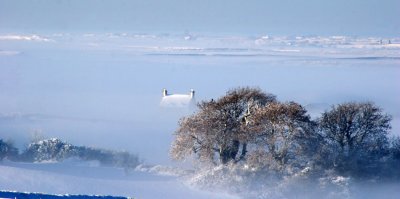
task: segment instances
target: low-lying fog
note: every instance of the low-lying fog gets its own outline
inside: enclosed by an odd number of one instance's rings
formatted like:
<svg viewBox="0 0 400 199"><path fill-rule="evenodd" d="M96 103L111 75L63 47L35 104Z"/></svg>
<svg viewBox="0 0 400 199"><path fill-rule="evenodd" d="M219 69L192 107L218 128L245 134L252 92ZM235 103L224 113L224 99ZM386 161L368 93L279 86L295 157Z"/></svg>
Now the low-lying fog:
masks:
<svg viewBox="0 0 400 199"><path fill-rule="evenodd" d="M194 111L185 108L161 107L162 88L166 88L171 93L188 94L192 88L196 91L195 97L197 101L219 97L229 89L241 86L256 86L275 95L282 101L292 100L307 106L314 117L331 105L347 101L371 101L382 107L385 111L393 116L393 134L400 135L400 97L399 66L400 60L399 47L394 44L379 44L380 38L365 39L333 37L322 38L318 37L305 38L275 37L222 37L182 35L150 35L102 34L78 34L17 35L3 34L0 39L0 138L13 140L18 146L23 147L29 140L32 134L40 134L47 138L57 137L77 145L86 145L128 151L138 154L145 162L155 164L172 164L167 153L179 118Z"/></svg>

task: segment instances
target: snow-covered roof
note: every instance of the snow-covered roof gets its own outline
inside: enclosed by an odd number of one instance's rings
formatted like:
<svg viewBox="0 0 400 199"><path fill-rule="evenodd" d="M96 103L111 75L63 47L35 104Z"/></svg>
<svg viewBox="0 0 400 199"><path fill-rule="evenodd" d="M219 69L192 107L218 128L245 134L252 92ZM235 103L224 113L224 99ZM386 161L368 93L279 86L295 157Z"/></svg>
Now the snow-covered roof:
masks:
<svg viewBox="0 0 400 199"><path fill-rule="evenodd" d="M163 89L163 95L160 104L163 107L189 107L195 105L195 101L194 96L195 91L192 89L191 90L188 94L168 94L167 90L165 89Z"/></svg>

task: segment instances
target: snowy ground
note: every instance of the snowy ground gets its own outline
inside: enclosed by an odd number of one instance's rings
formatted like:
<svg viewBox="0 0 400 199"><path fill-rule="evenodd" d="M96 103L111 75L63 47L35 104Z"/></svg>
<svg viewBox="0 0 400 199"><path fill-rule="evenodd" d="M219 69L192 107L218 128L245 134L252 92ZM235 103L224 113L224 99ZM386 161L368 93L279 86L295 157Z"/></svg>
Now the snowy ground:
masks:
<svg viewBox="0 0 400 199"><path fill-rule="evenodd" d="M213 193L196 190L187 186L175 176L169 175L163 175L152 172L140 171L131 171L127 173L122 169L100 167L95 164L85 163L81 163L73 161L64 163L38 163L34 164L28 163L16 163L8 162L0 163L0 190L14 190L28 192L38 192L52 194L71 194L100 195L109 195L131 197L140 199L145 198L168 198L179 199L192 198L196 199L209 198L236 198L227 194L219 193Z"/></svg>

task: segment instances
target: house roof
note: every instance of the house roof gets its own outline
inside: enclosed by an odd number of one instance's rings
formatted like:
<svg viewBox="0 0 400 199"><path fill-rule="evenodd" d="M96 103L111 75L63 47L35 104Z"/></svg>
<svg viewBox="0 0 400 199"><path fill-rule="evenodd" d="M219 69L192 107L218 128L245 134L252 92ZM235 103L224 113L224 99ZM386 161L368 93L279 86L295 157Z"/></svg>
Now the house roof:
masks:
<svg viewBox="0 0 400 199"><path fill-rule="evenodd" d="M167 94L166 90L164 89L162 98L160 104L163 107L187 107L195 105L194 93L193 89L189 94Z"/></svg>

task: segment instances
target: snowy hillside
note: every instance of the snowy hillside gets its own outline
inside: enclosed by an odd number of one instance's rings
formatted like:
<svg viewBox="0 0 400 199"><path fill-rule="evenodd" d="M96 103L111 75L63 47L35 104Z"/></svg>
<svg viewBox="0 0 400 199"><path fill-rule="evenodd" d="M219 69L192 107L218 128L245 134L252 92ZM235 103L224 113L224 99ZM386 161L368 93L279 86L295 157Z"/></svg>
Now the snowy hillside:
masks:
<svg viewBox="0 0 400 199"><path fill-rule="evenodd" d="M163 198L180 199L191 198L196 199L217 198L215 199L236 198L226 194L201 191L191 188L175 177L170 175L169 176L143 171L131 171L127 174L123 169L119 169L108 167L102 167L90 162L86 163L77 161L72 161L61 163L20 163L6 162L0 163L0 189L5 190L12 190L26 192L39 192L49 194L90 195L109 195L139 198Z"/></svg>
<svg viewBox="0 0 400 199"><path fill-rule="evenodd" d="M127 54L133 55L160 56L213 56L222 57L226 56L233 57L275 57L286 56L290 58L328 58L351 59L399 59L400 38L396 37L362 37L340 36L273 36L265 35L241 36L194 34L190 36L179 34L168 34L104 33L76 33L32 34L10 34L4 33L0 35L0 43L11 45L12 44L26 42L31 46L39 44L48 48L64 48L70 50L84 50L105 51L121 51ZM2 56L14 56L24 52L29 49L1 49L0 51Z"/></svg>

